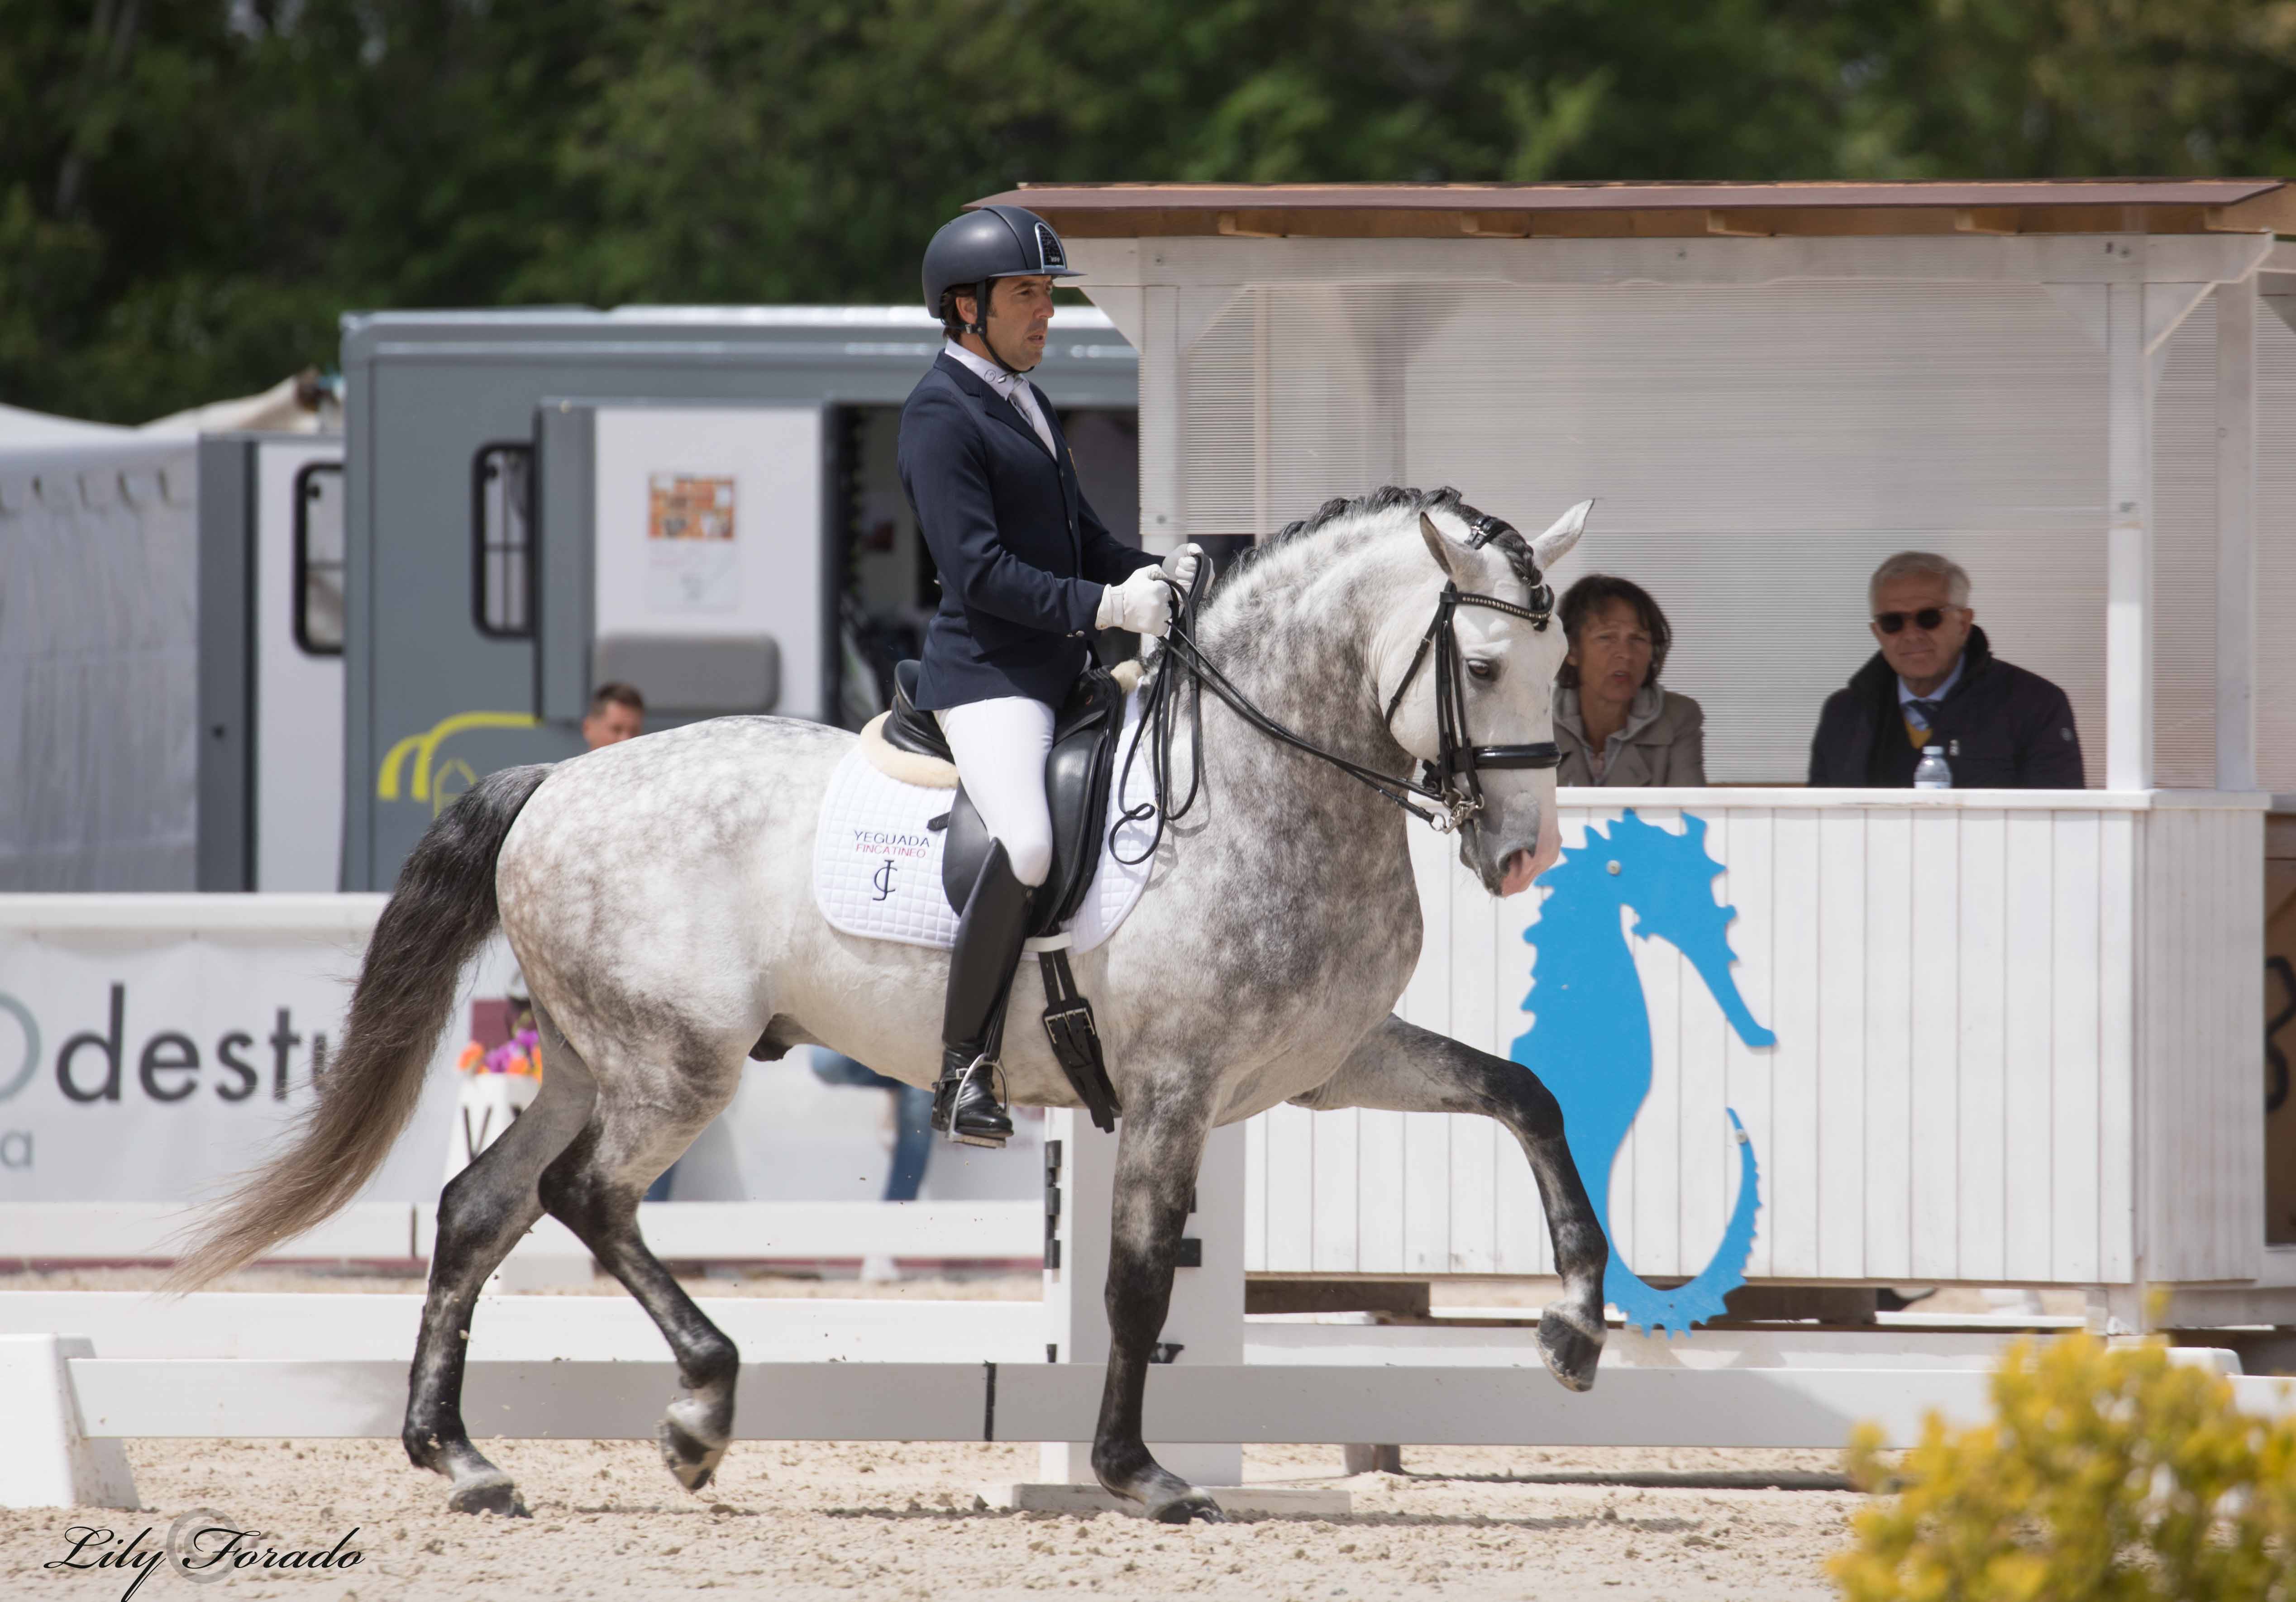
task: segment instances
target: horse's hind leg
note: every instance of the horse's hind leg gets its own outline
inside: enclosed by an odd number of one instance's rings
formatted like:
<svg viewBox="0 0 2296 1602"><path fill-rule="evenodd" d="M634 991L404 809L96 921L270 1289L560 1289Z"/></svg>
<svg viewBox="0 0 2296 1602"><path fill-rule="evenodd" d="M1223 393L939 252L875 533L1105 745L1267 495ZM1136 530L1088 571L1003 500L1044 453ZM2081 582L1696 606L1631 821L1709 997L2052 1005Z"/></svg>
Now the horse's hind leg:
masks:
<svg viewBox="0 0 2296 1602"><path fill-rule="evenodd" d="M1296 1102L1320 1111L1350 1107L1392 1110L1480 1114L1497 1119L1515 1134L1530 1164L1546 1215L1564 1295L1543 1312L1539 1331L1541 1353L1556 1377L1574 1391L1591 1388L1605 1334L1603 1287L1608 1263L1608 1244L1566 1143L1561 1108L1550 1091L1527 1068L1390 1017L1357 1048L1332 1079Z"/></svg>
<svg viewBox="0 0 2296 1602"><path fill-rule="evenodd" d="M723 1108L739 1075L738 1065L720 1076L704 1067L700 1083L723 1078L725 1093L701 1098L674 1111L617 1098L612 1086L599 1099L589 1123L544 1173L539 1189L544 1206L570 1230L647 1311L672 1349L686 1394L670 1402L656 1434L665 1462L685 1490L697 1492L709 1483L731 1440L739 1361L735 1343L712 1324L645 1245L636 1227L636 1211L644 1189Z"/></svg>
<svg viewBox="0 0 2296 1602"><path fill-rule="evenodd" d="M476 1450L468 1436L459 1407L474 1304L488 1278L542 1214L537 1184L543 1171L575 1137L589 1116L595 1084L580 1060L564 1053L546 1055L544 1083L535 1102L442 1190L429 1287L413 1368L402 1440L413 1463L450 1478L448 1506L455 1511L524 1516L525 1510L511 1478Z"/></svg>
<svg viewBox="0 0 2296 1602"><path fill-rule="evenodd" d="M1146 1369L1167 1315L1183 1230L1210 1123L1209 1108L1186 1094L1136 1097L1121 1122L1114 1182L1110 1263L1104 1294L1111 1334L1111 1350L1092 1457L1096 1477L1112 1493L1138 1500L1151 1517L1165 1523L1223 1522L1225 1517L1212 1498L1158 1464L1144 1445L1143 1419Z"/></svg>

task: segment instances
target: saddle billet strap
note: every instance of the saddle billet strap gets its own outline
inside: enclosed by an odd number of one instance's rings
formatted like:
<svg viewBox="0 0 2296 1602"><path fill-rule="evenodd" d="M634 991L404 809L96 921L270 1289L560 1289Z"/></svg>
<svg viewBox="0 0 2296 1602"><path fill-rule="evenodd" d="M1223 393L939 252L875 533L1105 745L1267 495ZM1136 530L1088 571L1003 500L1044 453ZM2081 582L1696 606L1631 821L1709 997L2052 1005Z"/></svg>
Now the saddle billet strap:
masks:
<svg viewBox="0 0 2296 1602"><path fill-rule="evenodd" d="M1078 990L1064 944L1037 951L1047 1002L1042 1021L1052 1049L1071 1086L1098 1129L1112 1133L1122 1108L1107 1072L1090 1003Z"/></svg>

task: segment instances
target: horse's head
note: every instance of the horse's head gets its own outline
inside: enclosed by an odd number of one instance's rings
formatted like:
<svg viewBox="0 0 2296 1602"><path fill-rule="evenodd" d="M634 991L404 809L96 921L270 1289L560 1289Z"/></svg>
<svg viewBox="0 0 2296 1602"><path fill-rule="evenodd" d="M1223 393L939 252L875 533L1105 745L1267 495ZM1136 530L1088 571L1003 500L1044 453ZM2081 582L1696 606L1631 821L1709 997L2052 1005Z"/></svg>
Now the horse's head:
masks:
<svg viewBox="0 0 2296 1602"><path fill-rule="evenodd" d="M1604 833L1599 825L1587 825L1586 848L1573 852L1566 869L1580 893L1601 892L1635 913L1631 932L1640 937L1664 939L1691 961L1740 1038L1753 1048L1775 1044L1775 1034L1755 1021L1735 983L1728 930L1736 909L1717 900L1712 881L1725 870L1705 849L1706 820L1685 813L1683 832L1677 835L1644 821L1629 809Z"/></svg>
<svg viewBox="0 0 2296 1602"><path fill-rule="evenodd" d="M1419 650L1447 581L1464 595L1491 597L1526 609L1541 598L1542 577L1578 542L1592 501L1575 505L1536 540L1464 508L1454 498L1439 498L1420 513L1417 524L1431 563L1377 632L1372 665L1382 706L1395 702L1389 731L1410 756L1432 762L1439 752L1438 675ZM1551 743L1555 679L1569 646L1559 621L1538 621L1490 607L1460 605L1453 624L1459 660L1464 733L1473 747ZM1478 771L1483 806L1461 831L1460 859L1496 896L1518 894L1554 862L1560 849L1554 768L1505 766Z"/></svg>

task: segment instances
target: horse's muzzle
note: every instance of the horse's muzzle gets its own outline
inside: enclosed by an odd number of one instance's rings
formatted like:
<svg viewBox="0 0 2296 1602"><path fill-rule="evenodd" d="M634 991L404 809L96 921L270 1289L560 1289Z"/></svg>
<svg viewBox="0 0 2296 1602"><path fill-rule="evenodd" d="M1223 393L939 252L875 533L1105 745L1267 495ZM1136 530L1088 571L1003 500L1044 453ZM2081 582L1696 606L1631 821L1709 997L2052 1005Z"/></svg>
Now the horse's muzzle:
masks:
<svg viewBox="0 0 2296 1602"><path fill-rule="evenodd" d="M1554 864L1560 854L1560 830L1543 808L1533 818L1534 837L1530 844L1501 842L1495 863L1470 862L1491 893L1502 898L1515 895L1529 888L1538 876Z"/></svg>

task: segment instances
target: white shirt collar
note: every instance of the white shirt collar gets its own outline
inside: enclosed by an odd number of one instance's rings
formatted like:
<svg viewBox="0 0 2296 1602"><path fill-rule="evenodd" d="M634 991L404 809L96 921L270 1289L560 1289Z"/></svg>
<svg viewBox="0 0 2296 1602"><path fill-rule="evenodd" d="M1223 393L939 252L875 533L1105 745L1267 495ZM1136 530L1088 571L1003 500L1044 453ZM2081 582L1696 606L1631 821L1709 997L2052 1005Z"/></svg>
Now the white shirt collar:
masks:
<svg viewBox="0 0 2296 1602"><path fill-rule="evenodd" d="M946 352L1002 394L1009 396L1023 387L1021 376L1006 370L999 364L972 351L960 343L951 340L945 343Z"/></svg>
<svg viewBox="0 0 2296 1602"><path fill-rule="evenodd" d="M1898 681L1898 698L1902 707L1915 700L1941 701L1949 692L1961 676L1966 658L1966 647L1956 659L1953 669L1942 683L1928 694L1917 696L1900 676Z"/></svg>
<svg viewBox="0 0 2296 1602"><path fill-rule="evenodd" d="M1019 411L1048 453L1056 453L1052 433L1037 402L1033 389L1022 375L1014 373L952 339L945 344L947 353L985 381Z"/></svg>

